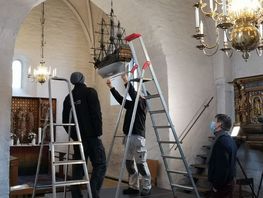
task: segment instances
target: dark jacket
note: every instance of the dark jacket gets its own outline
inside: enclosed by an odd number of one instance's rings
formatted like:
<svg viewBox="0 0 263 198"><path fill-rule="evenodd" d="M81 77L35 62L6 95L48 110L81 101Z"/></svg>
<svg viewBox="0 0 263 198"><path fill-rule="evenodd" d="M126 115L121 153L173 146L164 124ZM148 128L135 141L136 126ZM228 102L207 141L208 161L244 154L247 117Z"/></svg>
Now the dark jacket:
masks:
<svg viewBox="0 0 263 198"><path fill-rule="evenodd" d="M72 92L73 97L75 104L76 111L82 140L83 141L90 137L94 137L101 136L102 134L102 118L100 104L96 90L92 88L88 87L84 84L76 84ZM63 123L69 123L69 115L71 108L70 100L69 95L67 95L64 101L63 106L63 119L62 117ZM71 134L72 139L77 140L76 132L75 127L72 127ZM65 127L66 131L68 131L68 127ZM73 115L72 117L72 123L73 121Z"/></svg>
<svg viewBox="0 0 263 198"><path fill-rule="evenodd" d="M139 136L145 137L145 123L147 110L146 109L146 99L139 97L138 106L135 118L134 126L133 127L132 134L137 135L141 135ZM130 84L129 90L129 94L132 100L133 101L127 100L126 100L124 108L126 109L126 112L124 120L123 131L125 135L128 135L133 111L133 109L137 93L132 85ZM112 94L119 104L123 104L122 103L123 98L115 88L111 88L111 90L110 90Z"/></svg>
<svg viewBox="0 0 263 198"><path fill-rule="evenodd" d="M209 161L208 176L208 180L212 183L215 188L218 189L222 188L233 180L235 176L236 172L236 159L237 149L236 144L232 137L225 132L221 131L221 135L219 135L218 139L217 137L212 148Z"/></svg>

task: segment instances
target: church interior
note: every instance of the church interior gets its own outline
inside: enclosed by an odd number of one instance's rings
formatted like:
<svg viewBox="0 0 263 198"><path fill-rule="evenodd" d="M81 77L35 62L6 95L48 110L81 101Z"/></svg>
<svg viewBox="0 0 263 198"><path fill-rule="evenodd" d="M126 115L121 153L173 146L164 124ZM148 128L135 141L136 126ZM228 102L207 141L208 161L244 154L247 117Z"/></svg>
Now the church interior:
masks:
<svg viewBox="0 0 263 198"><path fill-rule="evenodd" d="M165 161L149 113L146 119L146 135L147 161L152 177L152 197L209 197L210 187L207 176L207 158L214 138L209 131L209 125L215 115L220 113L230 115L233 125L230 132L238 131L234 138L238 146L235 197L246 197L263 198L262 180L263 170L263 82L262 50L263 48L262 13L259 18L260 23L256 25L257 44L252 44L246 49L241 48L234 39L235 29L228 30L229 19L216 14L215 1L211 0L143 0L22 0L0 0L0 68L0 93L1 97L0 126L0 197L31 197L40 153L42 157L39 169L39 182L44 185L52 184L50 143L53 137L58 142L66 142L69 136L62 127L51 130L46 125L51 119L50 108L53 122L61 123L64 97L69 93L66 85L59 81L52 82L52 95L50 96L49 78L56 77L69 79L71 74L77 71L84 74L86 86L96 88L101 107L103 130L101 138L107 154L111 151L105 179L101 191L101 197L115 197L115 189L126 187L129 175L124 171L120 183L120 173L125 151L122 138L116 138L115 129L121 107L111 95L106 83L107 78L111 78L113 85L126 93L119 72L129 72L137 78L141 73L135 74L129 71L134 69L133 63L127 63L124 70L114 70L114 75L97 62L106 50L102 44L104 33L109 40L111 12L116 23L120 22L123 37L136 33L141 34L151 62L144 62L144 49L140 48L136 53L140 66L153 67L171 120L172 129L163 129L162 137L170 142L163 147L170 155L177 156L179 151L173 133L174 128L193 180L184 174L172 177L179 185L191 185L192 180L198 192L178 188L175 193L171 188L171 178L167 176L167 166L177 170L185 168L183 162ZM36 197L52 197L52 186L44 189L36 189ZM64 146L55 151L55 158L64 160L68 148ZM65 176L65 167L61 166L56 169L56 176L62 180ZM167 125L167 120L158 116L156 122L160 125ZM210 4L210 9L215 11L207 14L202 8ZM41 75L37 73L40 66L45 66L45 74ZM122 135L123 117L116 133ZM154 87L148 86L149 95L154 95ZM151 105L158 111L159 104L153 101ZM62 197L62 189L57 189L57 197ZM222 21L214 27L215 18ZM115 33L119 33L119 26L115 25ZM66 174L70 177L72 173L70 167ZM211 48L218 40L223 42ZM259 0L262 12L263 3ZM88 162L89 173L92 167ZM102 30L104 22L107 28ZM228 1L222 0L222 5ZM223 5L222 12L226 12ZM112 146L112 139L116 140ZM71 147L69 154L73 152ZM209 20L205 20L208 15Z"/></svg>

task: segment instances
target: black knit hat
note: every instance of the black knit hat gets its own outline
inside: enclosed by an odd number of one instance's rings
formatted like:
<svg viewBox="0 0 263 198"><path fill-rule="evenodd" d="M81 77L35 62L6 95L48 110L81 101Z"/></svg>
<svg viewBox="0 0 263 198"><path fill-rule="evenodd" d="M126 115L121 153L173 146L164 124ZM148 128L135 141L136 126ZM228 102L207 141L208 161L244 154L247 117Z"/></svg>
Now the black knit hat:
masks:
<svg viewBox="0 0 263 198"><path fill-rule="evenodd" d="M74 72L71 74L70 81L73 85L78 84L83 84L85 80L85 79L84 75L80 72Z"/></svg>

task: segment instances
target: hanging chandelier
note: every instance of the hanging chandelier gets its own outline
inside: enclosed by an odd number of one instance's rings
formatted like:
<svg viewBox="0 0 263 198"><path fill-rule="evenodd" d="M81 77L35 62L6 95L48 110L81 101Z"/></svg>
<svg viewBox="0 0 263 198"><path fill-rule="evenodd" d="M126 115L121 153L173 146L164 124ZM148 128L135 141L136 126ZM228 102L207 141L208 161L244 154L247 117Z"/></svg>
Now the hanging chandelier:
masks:
<svg viewBox="0 0 263 198"><path fill-rule="evenodd" d="M42 14L40 19L41 27L41 46L40 44L41 52L41 59L40 63L37 67L32 70L31 65L28 69L28 78L29 78L42 84L46 82L48 78L52 76L56 76L56 68L54 69L53 70L51 74L51 67L47 67L45 63L44 51L44 47L46 43L45 38L45 4L43 1L42 6Z"/></svg>
<svg viewBox="0 0 263 198"><path fill-rule="evenodd" d="M263 32L262 34L263 29L262 25L263 19L263 0L200 0L194 4L195 12L195 24L196 34L192 36L201 42L196 47L201 50L202 50L205 55L211 56L215 54L219 49L225 53L228 57L232 56L234 50L241 52L244 60L247 61L250 55L250 51L256 50L257 54L261 56L263 52L263 38L262 40ZM215 39L214 43L209 43L208 40L207 35L205 34L203 22L204 19L212 19L214 25L215 31ZM220 40L222 41L220 45Z"/></svg>

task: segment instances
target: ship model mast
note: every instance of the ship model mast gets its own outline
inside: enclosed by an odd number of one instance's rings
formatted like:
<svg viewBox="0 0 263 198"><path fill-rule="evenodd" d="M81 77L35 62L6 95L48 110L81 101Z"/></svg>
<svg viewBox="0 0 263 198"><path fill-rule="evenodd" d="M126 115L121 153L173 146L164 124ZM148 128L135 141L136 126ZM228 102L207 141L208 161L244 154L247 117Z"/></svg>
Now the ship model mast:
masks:
<svg viewBox="0 0 263 198"><path fill-rule="evenodd" d="M125 30L121 26L119 20L116 26L114 18L116 17L114 14L113 8L112 7L109 16L109 24L103 17L101 20L99 32L95 32L100 35L99 37L99 47L97 48L94 47L94 67L103 78L112 76L125 71L125 67L126 63L131 61L132 56L131 51L128 45L124 41Z"/></svg>

